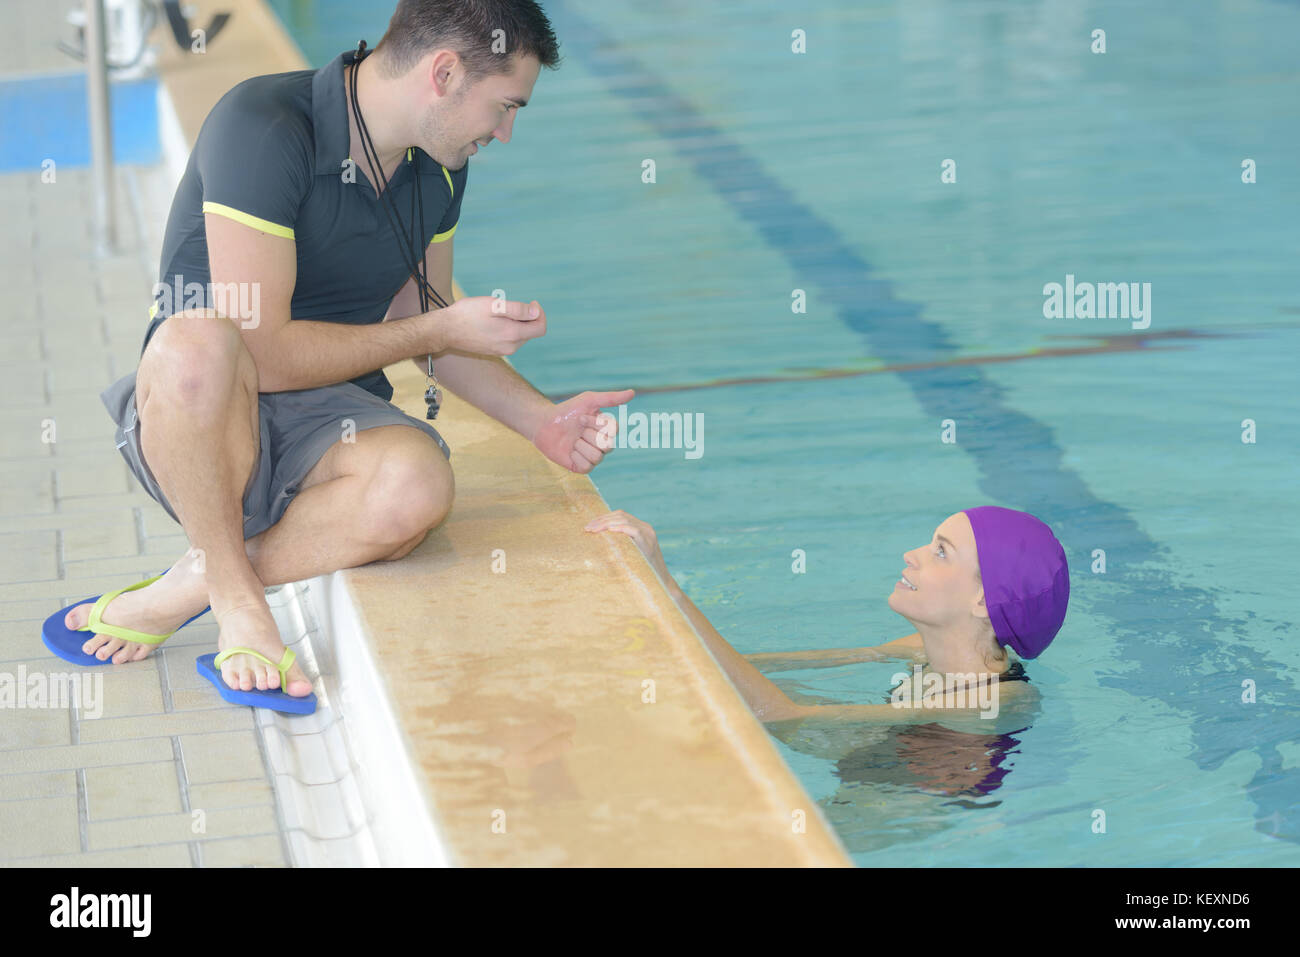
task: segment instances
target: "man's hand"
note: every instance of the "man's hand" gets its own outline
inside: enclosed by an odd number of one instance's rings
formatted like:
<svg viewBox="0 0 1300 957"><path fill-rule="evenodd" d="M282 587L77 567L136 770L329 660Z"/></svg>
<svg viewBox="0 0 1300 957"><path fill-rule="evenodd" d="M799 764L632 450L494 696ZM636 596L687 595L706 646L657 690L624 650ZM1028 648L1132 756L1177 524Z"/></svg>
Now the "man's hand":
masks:
<svg viewBox="0 0 1300 957"><path fill-rule="evenodd" d="M485 296L464 297L437 312L439 347L435 352L451 349L474 354L493 356L512 355L525 341L545 335L546 330L546 315L536 299L528 304Z"/></svg>
<svg viewBox="0 0 1300 957"><path fill-rule="evenodd" d="M601 407L622 405L634 397L634 389L617 392L585 392L556 405L534 435L534 444L550 460L576 473L585 474L591 471L602 459L606 451L610 448L618 426L608 415L603 422L597 417Z"/></svg>

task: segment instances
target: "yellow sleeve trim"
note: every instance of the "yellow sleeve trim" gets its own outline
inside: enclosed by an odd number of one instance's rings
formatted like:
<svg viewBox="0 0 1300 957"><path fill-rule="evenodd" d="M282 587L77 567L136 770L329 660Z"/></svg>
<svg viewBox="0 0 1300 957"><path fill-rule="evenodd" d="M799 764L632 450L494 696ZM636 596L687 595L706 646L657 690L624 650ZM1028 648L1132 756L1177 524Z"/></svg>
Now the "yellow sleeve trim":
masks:
<svg viewBox="0 0 1300 957"><path fill-rule="evenodd" d="M290 239L295 239L294 231L291 227L278 224L251 215L228 206L212 202L204 202L201 209L205 213L213 213L225 217L263 232Z"/></svg>
<svg viewBox="0 0 1300 957"><path fill-rule="evenodd" d="M458 223L449 230L443 233L435 234L429 245L447 240L453 237L458 225ZM443 171L453 199L454 199L454 186L450 174L444 166Z"/></svg>
<svg viewBox="0 0 1300 957"><path fill-rule="evenodd" d="M152 305L149 312L149 319L154 318L158 310L158 303L155 301Z"/></svg>

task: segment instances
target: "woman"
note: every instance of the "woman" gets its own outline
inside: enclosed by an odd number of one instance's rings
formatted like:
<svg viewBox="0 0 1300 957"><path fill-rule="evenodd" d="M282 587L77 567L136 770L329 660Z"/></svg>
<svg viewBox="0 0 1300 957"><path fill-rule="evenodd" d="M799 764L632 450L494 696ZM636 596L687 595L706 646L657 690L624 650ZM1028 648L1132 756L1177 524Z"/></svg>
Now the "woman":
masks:
<svg viewBox="0 0 1300 957"><path fill-rule="evenodd" d="M917 629L901 639L870 647L743 656L736 652L683 592L668 572L651 526L622 511L613 511L587 524L588 532L618 531L630 536L658 573L674 599L757 717L769 724L769 730L789 743L806 723L904 724L935 723L988 733L996 729L988 720L1009 709L1012 722L1035 710L1038 697L1019 662L1009 660L1009 649L1020 658L1035 658L1049 645L1063 624L1069 595L1068 567L1063 549L1047 525L1028 513L986 505L956 513L943 521L927 545L904 553L905 567L889 596L889 606ZM889 704L810 704L794 701L759 670L801 669L892 658L904 659L914 666L892 692Z"/></svg>

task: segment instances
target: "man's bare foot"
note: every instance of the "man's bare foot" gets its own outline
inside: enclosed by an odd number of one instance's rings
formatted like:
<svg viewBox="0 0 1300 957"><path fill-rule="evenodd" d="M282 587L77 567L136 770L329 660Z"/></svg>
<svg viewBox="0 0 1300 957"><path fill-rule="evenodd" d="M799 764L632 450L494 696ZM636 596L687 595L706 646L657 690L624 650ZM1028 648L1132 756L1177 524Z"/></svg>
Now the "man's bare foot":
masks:
<svg viewBox="0 0 1300 957"><path fill-rule="evenodd" d="M246 647L257 651L273 662L280 662L286 648L281 641L279 631L264 596L257 600L244 603L217 615L219 627L218 647L222 651L232 647ZM233 690L274 690L280 688L280 674L278 669L249 654L234 654L220 665L223 681ZM287 672L288 686L283 690L293 697L304 697L312 692L312 686L296 659Z"/></svg>
<svg viewBox="0 0 1300 957"><path fill-rule="evenodd" d="M197 573L189 560L182 558L159 580L141 589L122 593L111 600L100 613L104 624L118 625L149 634L169 634L207 606L207 591L202 574ZM90 633L81 650L104 661L112 660L114 665L141 660L149 656L158 646L124 640L112 635ZM94 602L86 602L73 607L65 617L66 627L75 630L85 628Z"/></svg>

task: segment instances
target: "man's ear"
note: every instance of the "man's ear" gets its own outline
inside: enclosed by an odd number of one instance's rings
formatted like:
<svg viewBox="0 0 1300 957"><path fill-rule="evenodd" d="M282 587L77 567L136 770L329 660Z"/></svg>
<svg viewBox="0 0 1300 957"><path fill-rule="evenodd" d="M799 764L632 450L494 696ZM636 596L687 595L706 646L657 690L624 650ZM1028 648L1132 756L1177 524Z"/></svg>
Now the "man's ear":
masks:
<svg viewBox="0 0 1300 957"><path fill-rule="evenodd" d="M988 619L989 615L984 598L984 589L981 587L978 594L977 600L972 607L972 615L977 618Z"/></svg>

